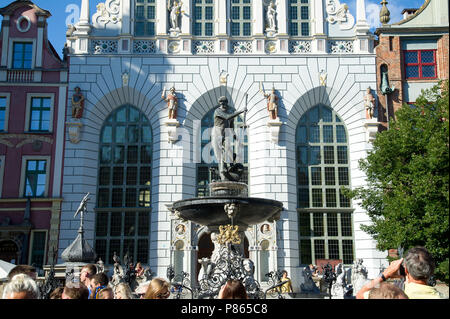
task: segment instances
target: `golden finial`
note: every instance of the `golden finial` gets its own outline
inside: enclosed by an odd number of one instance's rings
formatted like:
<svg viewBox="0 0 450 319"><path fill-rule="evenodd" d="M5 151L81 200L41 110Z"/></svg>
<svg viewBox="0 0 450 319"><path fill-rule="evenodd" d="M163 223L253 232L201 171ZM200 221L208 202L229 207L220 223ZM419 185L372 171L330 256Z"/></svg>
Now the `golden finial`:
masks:
<svg viewBox="0 0 450 319"><path fill-rule="evenodd" d="M383 25L387 24L390 20L390 13L387 7L385 6L389 3L385 0L384 0L380 3L382 6L382 7L380 11L380 21Z"/></svg>

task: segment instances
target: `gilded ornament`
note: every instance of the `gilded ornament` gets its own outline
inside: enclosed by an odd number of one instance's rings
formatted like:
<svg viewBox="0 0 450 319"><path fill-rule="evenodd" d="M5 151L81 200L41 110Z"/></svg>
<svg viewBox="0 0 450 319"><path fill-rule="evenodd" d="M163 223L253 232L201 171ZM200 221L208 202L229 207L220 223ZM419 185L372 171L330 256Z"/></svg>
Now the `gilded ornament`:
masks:
<svg viewBox="0 0 450 319"><path fill-rule="evenodd" d="M225 226L219 226L220 233L217 237L217 242L222 245L224 245L228 243L231 243L237 245L241 243L241 240L239 234L238 235L239 226L227 225Z"/></svg>

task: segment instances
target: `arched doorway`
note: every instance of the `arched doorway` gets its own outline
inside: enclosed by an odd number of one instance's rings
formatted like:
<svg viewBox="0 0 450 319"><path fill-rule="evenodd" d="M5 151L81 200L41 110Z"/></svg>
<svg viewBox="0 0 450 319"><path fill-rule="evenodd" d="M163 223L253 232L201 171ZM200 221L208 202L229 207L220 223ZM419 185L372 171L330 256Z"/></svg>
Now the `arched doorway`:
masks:
<svg viewBox="0 0 450 319"><path fill-rule="evenodd" d="M14 241L10 240L3 240L1 241L0 242L0 259L10 263L15 263L16 265L19 261L19 249L17 245Z"/></svg>
<svg viewBox="0 0 450 319"><path fill-rule="evenodd" d="M214 245L210 237L210 234L203 234L200 238L198 244L198 258L197 263L196 277L197 279L201 268L200 262L199 264L198 261L199 260L203 258L210 258L214 249Z"/></svg>

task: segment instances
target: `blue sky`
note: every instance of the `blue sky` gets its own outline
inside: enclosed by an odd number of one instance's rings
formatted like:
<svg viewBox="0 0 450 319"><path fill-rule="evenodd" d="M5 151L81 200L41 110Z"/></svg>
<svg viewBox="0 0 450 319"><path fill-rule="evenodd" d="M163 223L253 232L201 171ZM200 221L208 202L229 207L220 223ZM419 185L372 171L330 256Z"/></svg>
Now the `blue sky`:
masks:
<svg viewBox="0 0 450 319"><path fill-rule="evenodd" d="M49 38L56 50L60 55L65 41L66 24L73 23L79 18L79 11L82 0L34 0L33 2L40 7L51 12L53 16L48 19L48 30ZM399 22L402 18L401 11L405 8L419 8L424 2L424 0L392 0L388 2L388 7L391 13L391 23ZM366 0L367 19L373 30L380 25L379 20L380 0ZM352 14L356 17L356 0L341 0L341 3L347 3ZM96 5L105 0L90 0L91 12L91 17L96 11ZM0 7L4 7L13 1L12 0L0 0ZM2 17L0 17L1 22Z"/></svg>

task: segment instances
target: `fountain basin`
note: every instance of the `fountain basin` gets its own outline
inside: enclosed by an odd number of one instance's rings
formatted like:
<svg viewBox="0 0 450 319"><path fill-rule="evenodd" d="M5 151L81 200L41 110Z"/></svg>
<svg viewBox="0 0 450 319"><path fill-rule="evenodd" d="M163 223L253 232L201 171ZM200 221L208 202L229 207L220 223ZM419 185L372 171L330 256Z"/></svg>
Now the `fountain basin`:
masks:
<svg viewBox="0 0 450 319"><path fill-rule="evenodd" d="M238 208L237 212L233 219L233 224L245 229L249 226L261 223L267 220L271 221L279 219L281 210L283 209L283 204L275 200L249 197L227 196L216 196L212 197L207 197L195 198L174 202L171 209L177 212L178 216L183 219L191 221L201 225L211 227L230 224L232 223L224 208L225 204L235 204Z"/></svg>

